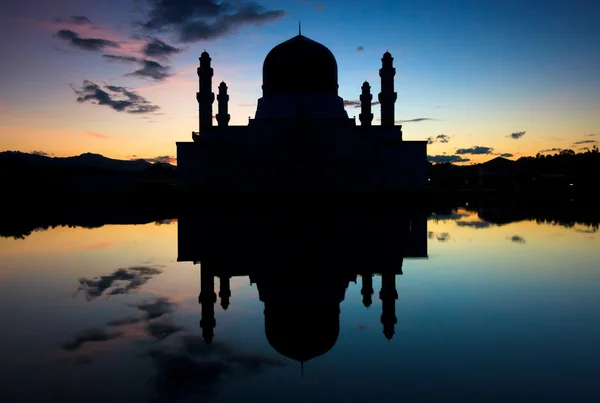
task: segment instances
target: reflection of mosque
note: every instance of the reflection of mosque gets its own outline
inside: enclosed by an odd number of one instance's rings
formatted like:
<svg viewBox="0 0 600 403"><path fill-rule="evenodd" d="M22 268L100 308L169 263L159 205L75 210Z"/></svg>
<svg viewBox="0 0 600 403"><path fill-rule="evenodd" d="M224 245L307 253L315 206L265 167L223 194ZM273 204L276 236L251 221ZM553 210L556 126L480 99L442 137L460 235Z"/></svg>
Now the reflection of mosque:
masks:
<svg viewBox="0 0 600 403"><path fill-rule="evenodd" d="M201 264L201 288L199 300L202 310L200 325L206 343L212 342L216 325L214 307L218 300L215 291L215 277L219 280L219 297L222 308L227 309L230 304L230 278L237 276L249 276L251 284L256 284L260 299L264 304L266 338L274 349L285 356L303 362L326 353L334 346L338 338L340 306L349 283L361 276L363 303L367 308L372 304L374 275L381 275L381 287L379 297L382 303L381 321L386 339L393 338L396 321L395 302L398 297L395 280L402 272L403 259L427 256L427 222L425 212L421 214L365 216L311 216L307 215L231 216L180 217L178 225L179 261L191 261Z"/></svg>

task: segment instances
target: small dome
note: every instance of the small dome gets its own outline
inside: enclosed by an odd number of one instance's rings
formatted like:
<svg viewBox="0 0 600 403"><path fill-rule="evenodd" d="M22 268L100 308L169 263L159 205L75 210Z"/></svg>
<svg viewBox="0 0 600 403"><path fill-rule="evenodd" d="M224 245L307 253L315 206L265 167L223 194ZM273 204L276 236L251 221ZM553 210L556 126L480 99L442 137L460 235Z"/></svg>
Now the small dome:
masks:
<svg viewBox="0 0 600 403"><path fill-rule="evenodd" d="M274 47L266 57L263 66L263 95L295 93L321 93L338 95L338 67L335 57L327 47L302 35L298 35Z"/></svg>

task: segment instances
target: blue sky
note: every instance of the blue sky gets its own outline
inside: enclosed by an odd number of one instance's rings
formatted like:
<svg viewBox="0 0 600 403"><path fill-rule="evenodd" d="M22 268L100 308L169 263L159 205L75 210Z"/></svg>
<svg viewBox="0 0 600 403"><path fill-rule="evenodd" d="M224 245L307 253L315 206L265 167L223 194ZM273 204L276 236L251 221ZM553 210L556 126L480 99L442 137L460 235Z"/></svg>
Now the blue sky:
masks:
<svg viewBox="0 0 600 403"><path fill-rule="evenodd" d="M298 20L302 20L303 34L328 46L338 59L341 98L357 100L363 80L369 80L376 94L379 90L378 70L382 53L389 49L396 60L397 120L429 119L402 124L406 139L434 139L441 134L447 135L448 142L431 141L429 155L455 155L456 150L479 147L479 154L460 154L475 163L508 153L516 158L553 148L581 150L596 143L600 119L600 0L544 1L405 0L387 1L260 1L259 13L271 13L269 17L249 22L241 18L209 38L180 42L177 29L166 32L144 32L145 38L131 36L142 31L132 23L149 21L148 11L160 4L170 7L186 0L104 0L26 0L0 5L0 30L4 39L0 45L4 61L0 67L0 149L37 150L60 156L92 151L116 158L174 156L176 141L188 141L190 131L197 130L196 69L200 53L205 49L212 54L216 85L224 79L230 88L232 124L245 124L261 94L261 66L270 48L297 34ZM144 114L118 111L107 106L78 101L74 89L82 89L83 81L129 88L160 109ZM182 51L155 60L168 69L170 77L162 78L128 74L140 67L134 64L109 62L102 54L140 57L140 49L151 35ZM83 49L56 35L60 29L69 29L82 38L104 39L118 43L120 48ZM233 10L248 6L248 2L233 0L223 2L196 0L195 4L224 5ZM71 16L86 17L92 24L72 24ZM349 116L358 115L359 109L348 108ZM525 132L516 139L510 134Z"/></svg>

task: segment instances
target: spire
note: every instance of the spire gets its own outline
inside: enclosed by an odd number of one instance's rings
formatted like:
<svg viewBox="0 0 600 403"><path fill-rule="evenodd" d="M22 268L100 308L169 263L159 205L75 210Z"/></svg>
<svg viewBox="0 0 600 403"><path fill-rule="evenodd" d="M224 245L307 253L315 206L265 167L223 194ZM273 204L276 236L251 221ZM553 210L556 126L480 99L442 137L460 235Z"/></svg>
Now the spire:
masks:
<svg viewBox="0 0 600 403"><path fill-rule="evenodd" d="M301 28L301 22L300 19L298 25L299 35L302 35Z"/></svg>
<svg viewBox="0 0 600 403"><path fill-rule="evenodd" d="M370 91L371 87L367 81L365 81L362 87L362 94L360 95L361 107L361 112L359 116L360 121L362 126L370 126L373 119L373 115L371 112L372 99L373 97Z"/></svg>
<svg viewBox="0 0 600 403"><path fill-rule="evenodd" d="M393 58L387 50L381 59L382 63L382 67L379 72L381 79L381 91L378 98L380 103L381 111L381 126L394 127L395 124L394 119L394 111L397 94L394 89L394 77L396 73L396 70L393 66Z"/></svg>

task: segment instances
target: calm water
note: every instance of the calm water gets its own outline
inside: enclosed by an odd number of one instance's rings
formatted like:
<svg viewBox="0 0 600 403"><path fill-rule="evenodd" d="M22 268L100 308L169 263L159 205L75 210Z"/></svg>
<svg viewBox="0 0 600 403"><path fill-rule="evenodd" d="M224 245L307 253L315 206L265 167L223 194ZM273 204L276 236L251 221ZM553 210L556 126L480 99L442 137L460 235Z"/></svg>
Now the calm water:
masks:
<svg viewBox="0 0 600 403"><path fill-rule="evenodd" d="M367 217L185 217L140 225L106 225L98 228L60 227L34 231L20 239L0 237L0 305L3 309L0 337L0 402L34 401L89 402L124 401L293 402L324 401L389 402L405 401L542 402L600 402L600 236L593 225L548 223L524 219L513 222L495 211L470 211L460 209L442 214L425 213Z"/></svg>

